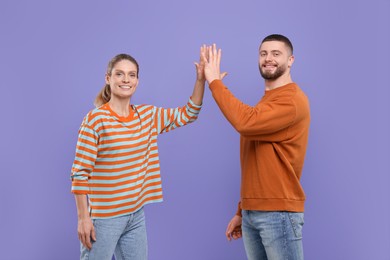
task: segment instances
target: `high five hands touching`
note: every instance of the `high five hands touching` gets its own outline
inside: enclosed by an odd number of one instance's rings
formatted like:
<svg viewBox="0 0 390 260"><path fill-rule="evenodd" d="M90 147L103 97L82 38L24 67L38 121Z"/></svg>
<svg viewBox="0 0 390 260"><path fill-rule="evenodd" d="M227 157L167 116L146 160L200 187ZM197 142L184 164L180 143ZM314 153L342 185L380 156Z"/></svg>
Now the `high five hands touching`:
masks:
<svg viewBox="0 0 390 260"><path fill-rule="evenodd" d="M222 80L227 74L226 72L220 73L221 50L222 49L217 49L216 44L211 45L213 46L207 46L203 45L203 51L201 51L201 60L204 64L204 75L209 85L212 81L213 81L217 79Z"/></svg>
<svg viewBox="0 0 390 260"><path fill-rule="evenodd" d="M194 88L191 99L196 105L201 105L203 100L205 81L207 80L209 84L216 79L223 79L227 73L220 74L220 68L221 50L217 50L215 43L213 46L202 45L200 49L200 55L199 62L195 62L196 72L196 80Z"/></svg>

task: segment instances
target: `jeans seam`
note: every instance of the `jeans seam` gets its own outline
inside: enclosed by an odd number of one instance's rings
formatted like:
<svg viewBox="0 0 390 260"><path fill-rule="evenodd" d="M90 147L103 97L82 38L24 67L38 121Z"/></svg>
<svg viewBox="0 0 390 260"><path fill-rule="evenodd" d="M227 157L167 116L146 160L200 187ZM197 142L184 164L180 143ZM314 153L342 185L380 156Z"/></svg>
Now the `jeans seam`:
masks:
<svg viewBox="0 0 390 260"><path fill-rule="evenodd" d="M125 260L125 255L121 246L118 240L117 248L118 247L120 254L123 260L124 258Z"/></svg>
<svg viewBox="0 0 390 260"><path fill-rule="evenodd" d="M283 237L284 243L283 247L284 245L283 255L284 253L284 259L288 260L287 248L288 248L287 230L287 223L286 214L281 214L283 219L283 221L284 225L283 223L284 230L283 231L284 235Z"/></svg>
<svg viewBox="0 0 390 260"><path fill-rule="evenodd" d="M288 215L288 216L290 220L293 231L296 238L300 238L301 236L298 235L297 226L299 224L295 221L290 212Z"/></svg>

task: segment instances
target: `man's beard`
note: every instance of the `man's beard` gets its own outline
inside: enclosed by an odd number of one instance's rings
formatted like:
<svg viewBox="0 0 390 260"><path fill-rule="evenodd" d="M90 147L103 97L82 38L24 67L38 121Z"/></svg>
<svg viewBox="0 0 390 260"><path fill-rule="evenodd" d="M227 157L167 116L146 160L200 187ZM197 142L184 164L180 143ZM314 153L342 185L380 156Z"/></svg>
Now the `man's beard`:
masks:
<svg viewBox="0 0 390 260"><path fill-rule="evenodd" d="M275 80L279 78L281 76L286 72L286 66L282 67L280 67L278 66L275 72L268 72L270 71L265 72L262 70L262 66L260 64L259 66L259 70L262 77L266 80Z"/></svg>

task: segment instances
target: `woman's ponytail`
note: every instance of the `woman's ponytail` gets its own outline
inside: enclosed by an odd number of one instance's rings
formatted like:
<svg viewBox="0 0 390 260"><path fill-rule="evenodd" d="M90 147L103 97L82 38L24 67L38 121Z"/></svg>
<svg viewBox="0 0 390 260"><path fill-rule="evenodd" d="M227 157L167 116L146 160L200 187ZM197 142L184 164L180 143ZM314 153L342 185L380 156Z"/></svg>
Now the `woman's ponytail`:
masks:
<svg viewBox="0 0 390 260"><path fill-rule="evenodd" d="M99 107L104 104L108 102L110 100L111 96L111 92L110 85L108 84L106 84L101 90L96 97L94 103L95 107Z"/></svg>

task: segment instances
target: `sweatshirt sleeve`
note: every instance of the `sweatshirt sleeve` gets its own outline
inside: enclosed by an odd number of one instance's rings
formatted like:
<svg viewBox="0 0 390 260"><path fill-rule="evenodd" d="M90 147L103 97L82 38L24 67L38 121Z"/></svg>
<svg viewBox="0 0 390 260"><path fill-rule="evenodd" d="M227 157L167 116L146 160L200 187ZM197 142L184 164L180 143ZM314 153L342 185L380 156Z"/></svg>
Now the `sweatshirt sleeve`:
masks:
<svg viewBox="0 0 390 260"><path fill-rule="evenodd" d="M157 127L157 132L160 133L168 132L169 131L195 121L200 113L201 106L195 104L190 98L185 106L176 108L156 108L156 112L154 120Z"/></svg>
<svg viewBox="0 0 390 260"><path fill-rule="evenodd" d="M72 172L71 177L72 183L72 187L71 191L75 194L89 194L89 185L88 180L90 179L95 163L97 155L98 134L90 127L86 124L82 124L79 131L79 134L76 148L75 157L72 167Z"/></svg>
<svg viewBox="0 0 390 260"><path fill-rule="evenodd" d="M263 141L283 141L286 136L280 133L290 126L294 121L296 113L296 108L291 97L291 91L285 93L281 93L278 98L269 102L261 102L253 107L245 104L235 97L220 80L215 80L209 85L215 100L220 109L226 118L231 124L240 134L242 136L249 139Z"/></svg>

